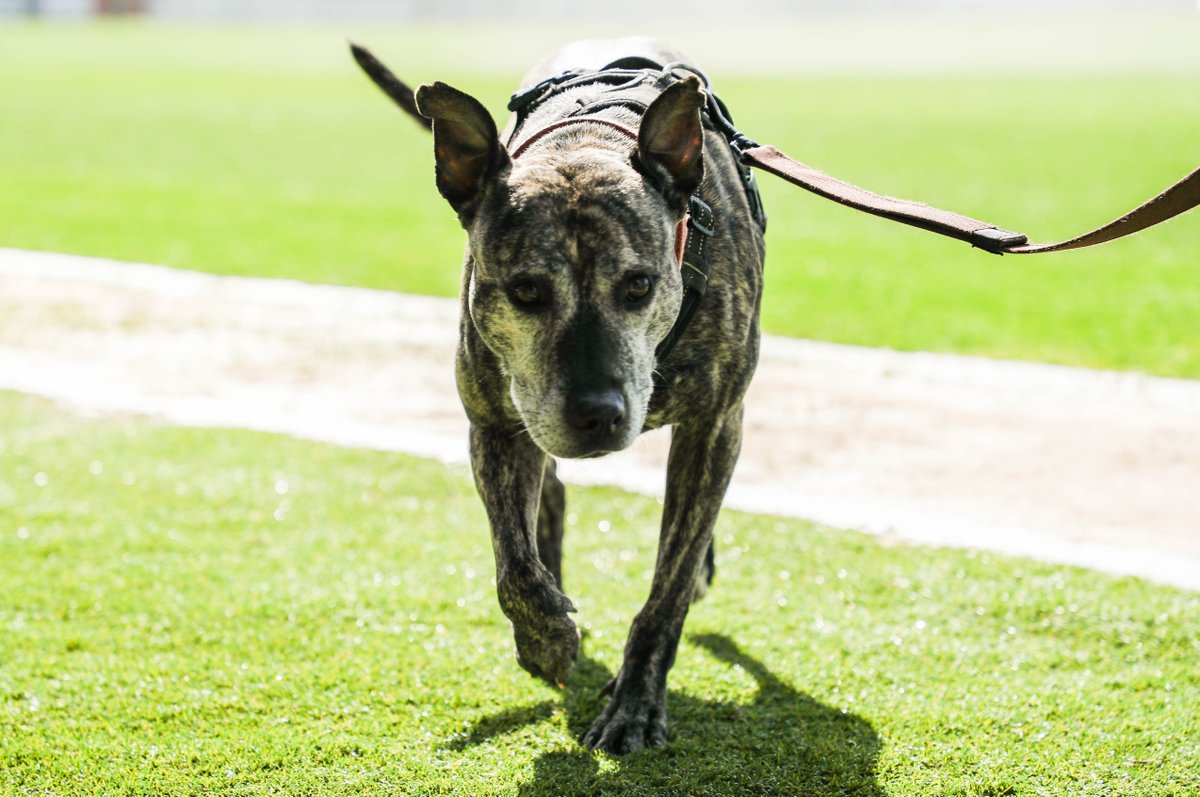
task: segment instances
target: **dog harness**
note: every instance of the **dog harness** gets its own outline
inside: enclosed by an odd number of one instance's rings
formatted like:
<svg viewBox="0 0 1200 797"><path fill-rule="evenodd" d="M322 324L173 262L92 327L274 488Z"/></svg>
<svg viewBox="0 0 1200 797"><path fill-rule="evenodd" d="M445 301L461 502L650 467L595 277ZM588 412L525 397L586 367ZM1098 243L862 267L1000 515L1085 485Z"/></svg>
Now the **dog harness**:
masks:
<svg viewBox="0 0 1200 797"><path fill-rule="evenodd" d="M599 111L613 107L625 107L643 115L652 101L672 84L691 76L697 76L706 88L707 100L702 113L703 126L721 132L730 144L753 219L764 232L767 219L753 174L733 144L729 131L737 135L724 104L711 92L706 76L694 67L680 63L662 65L641 56L619 59L598 71L570 70L549 78L511 97L508 109L516 114L516 123L509 143L510 157L517 158L532 145L553 131L577 124L592 123L614 128L635 142L639 134L624 125L595 115ZM716 218L713 210L697 192L690 197L688 211L676 228L675 250L683 281L684 293L679 313L672 328L656 349L656 359L662 363L684 333L705 293L711 270L707 244L715 230ZM576 108L560 119L521 139L526 120L535 108L560 92L579 87L595 87L595 91L582 93Z"/></svg>

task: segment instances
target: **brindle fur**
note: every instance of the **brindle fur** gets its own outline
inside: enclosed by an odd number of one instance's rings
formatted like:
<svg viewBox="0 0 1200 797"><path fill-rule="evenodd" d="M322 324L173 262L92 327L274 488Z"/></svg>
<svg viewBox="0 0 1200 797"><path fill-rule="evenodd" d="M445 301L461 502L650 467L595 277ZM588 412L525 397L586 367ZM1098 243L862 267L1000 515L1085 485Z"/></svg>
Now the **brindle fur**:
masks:
<svg viewBox="0 0 1200 797"><path fill-rule="evenodd" d="M764 244L722 135L704 130L701 196L716 212L708 289L687 331L663 363L655 362L654 348L671 327L681 302L682 286L673 252L674 229L690 193L687 162L646 152L652 134L643 125L637 151L627 137L605 126L578 124L555 130L512 161L475 101L441 83L416 91L416 104L433 122L439 186L469 234L462 283L461 335L456 364L459 392L471 424L470 443L474 477L491 525L500 606L513 625L518 663L532 674L562 684L578 653L579 633L569 614L575 608L562 590L563 487L556 475L553 456L588 456L627 446L641 431L669 425L672 433L658 556L647 602L632 622L619 673L604 690L611 698L582 741L588 746L618 755L667 742L666 685L690 602L703 593L713 574L712 541L714 525L741 446L743 398L757 362ZM597 69L623 56L644 56L661 63L688 60L681 54L646 38L572 44L525 76L522 89L570 67ZM566 421L580 397L615 388L625 398L626 415L601 447ZM654 103L643 117L669 138L698 115L699 84L691 82ZM502 138L509 146L564 116L589 89L566 90L538 107L517 131L511 119ZM552 294L549 306L534 314L516 307L507 288L516 275L543 276ZM637 271L654 279L651 305L631 311L618 302L624 274ZM644 119L624 106L598 114L637 131Z"/></svg>

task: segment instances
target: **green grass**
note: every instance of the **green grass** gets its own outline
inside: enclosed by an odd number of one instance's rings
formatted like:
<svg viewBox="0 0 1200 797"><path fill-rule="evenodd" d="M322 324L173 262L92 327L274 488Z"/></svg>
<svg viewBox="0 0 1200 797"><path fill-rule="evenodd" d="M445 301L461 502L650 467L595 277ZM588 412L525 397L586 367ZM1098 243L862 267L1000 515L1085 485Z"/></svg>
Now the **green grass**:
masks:
<svg viewBox="0 0 1200 797"><path fill-rule="evenodd" d="M715 589L693 610L670 686L671 745L618 760L590 753L574 741L602 705L596 693L617 663L628 623L646 593L656 538L657 503L611 490L570 489L566 578L587 634L584 657L562 693L529 678L514 663L508 627L495 601L486 524L467 473L410 457L337 448L255 433L181 429L128 419L84 420L34 398L0 393L0 793L51 795L152 794L500 794L1032 795L1184 797L1200 790L1200 595L1128 579L992 555L898 545L800 522L726 512L718 527L719 570Z"/></svg>
<svg viewBox="0 0 1200 797"><path fill-rule="evenodd" d="M693 612L670 686L670 746L619 760L587 753L575 741L603 704L595 695L619 660L625 632L648 587L659 509L653 500L597 489L570 489L566 577L587 634L585 654L564 692L533 682L515 665L507 625L495 602L487 525L466 473L409 457L337 448L247 432L185 430L132 419L84 420L37 399L0 395L0 794L578 794L1035 795L1179 797L1200 791L1200 598L1194 593L994 555L904 546L795 521L725 512L718 530L718 585ZM433 187L429 140L357 75L338 36L317 32L108 26L0 27L0 245L83 253L233 274L276 276L449 295L456 291L463 236ZM879 191L919 198L1051 239L1109 219L1195 166L1200 124L1197 77L715 77L744 130L803 159ZM1200 376L1200 293L1194 216L1109 248L1032 260L997 258L842 209L764 178L771 227L764 321L769 331L865 344L943 350ZM405 77L450 80L486 100L498 116L517 75L452 69L453 30L361 33Z"/></svg>
<svg viewBox="0 0 1200 797"><path fill-rule="evenodd" d="M47 27L21 25L0 29L0 245L92 254L232 274L275 276L448 295L456 292L463 235L433 187L430 140L358 75L338 34L307 30L169 28L131 25ZM878 191L918 199L1023 230L1037 240L1064 237L1114 218L1196 166L1200 135L1200 77L1183 72L1173 75L760 77L715 75L718 87L745 131L815 165ZM1196 214L1100 249L1031 259L990 257L948 240L855 213L764 176L762 185L771 219L764 324L771 332L871 345L959 352L1200 377L1200 269L1196 264ZM446 79L484 99L498 116L517 76L510 51L500 72L481 71L479 31L462 41L454 28L360 31L359 35L410 81ZM558 43L529 33L516 46L529 62ZM454 68L455 53L464 49L472 63Z"/></svg>

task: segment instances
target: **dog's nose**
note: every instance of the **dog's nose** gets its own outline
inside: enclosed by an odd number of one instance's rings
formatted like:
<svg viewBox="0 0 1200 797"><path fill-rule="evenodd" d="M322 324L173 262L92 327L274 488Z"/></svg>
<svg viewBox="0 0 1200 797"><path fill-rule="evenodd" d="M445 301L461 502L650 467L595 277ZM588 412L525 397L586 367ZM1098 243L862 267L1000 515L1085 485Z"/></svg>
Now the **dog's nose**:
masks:
<svg viewBox="0 0 1200 797"><path fill-rule="evenodd" d="M593 440L597 440L615 433L625 419L626 406L623 395L620 390L610 389L583 394L571 402L567 410L567 419L571 426Z"/></svg>

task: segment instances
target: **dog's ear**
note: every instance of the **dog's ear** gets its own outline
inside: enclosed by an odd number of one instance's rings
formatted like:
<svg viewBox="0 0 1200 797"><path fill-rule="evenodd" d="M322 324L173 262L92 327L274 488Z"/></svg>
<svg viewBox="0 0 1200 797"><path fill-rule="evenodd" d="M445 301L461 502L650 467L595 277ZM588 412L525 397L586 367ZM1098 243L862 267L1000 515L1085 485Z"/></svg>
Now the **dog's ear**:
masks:
<svg viewBox="0 0 1200 797"><path fill-rule="evenodd" d="M432 120L435 150L437 187L465 223L475 206L487 181L500 173L509 163L508 155L500 143L495 123L485 108L474 98L444 83L438 82L418 87L415 99L421 113Z"/></svg>
<svg viewBox="0 0 1200 797"><path fill-rule="evenodd" d="M704 174L703 155L703 130L699 111L706 99L699 80L693 76L670 86L651 103L644 115L640 127L637 147L634 157L635 163L665 195L670 203L685 208L688 199L699 186Z"/></svg>

